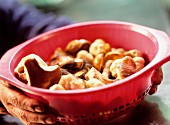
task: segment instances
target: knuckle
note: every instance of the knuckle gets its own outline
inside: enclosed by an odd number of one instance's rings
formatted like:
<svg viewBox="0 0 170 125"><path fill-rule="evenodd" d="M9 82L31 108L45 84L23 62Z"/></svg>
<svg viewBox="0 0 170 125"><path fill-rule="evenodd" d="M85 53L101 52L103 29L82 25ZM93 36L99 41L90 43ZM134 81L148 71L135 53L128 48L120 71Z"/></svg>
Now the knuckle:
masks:
<svg viewBox="0 0 170 125"><path fill-rule="evenodd" d="M41 124L45 123L45 119L44 121L45 118L38 115L36 115L32 117L32 121L38 123L43 123Z"/></svg>
<svg viewBox="0 0 170 125"><path fill-rule="evenodd" d="M1 101L6 105L10 104L8 102L8 98L4 96L1 96Z"/></svg>
<svg viewBox="0 0 170 125"><path fill-rule="evenodd" d="M10 99L9 97L10 101L8 101L12 103L10 104L17 105L18 103L18 96L17 95L13 95L13 97L12 95Z"/></svg>
<svg viewBox="0 0 170 125"><path fill-rule="evenodd" d="M25 121L28 125L29 122L28 117L27 117L25 112L24 111L20 111L18 114L19 116L22 120L23 121Z"/></svg>
<svg viewBox="0 0 170 125"><path fill-rule="evenodd" d="M41 124L39 123L44 124L47 122L45 122L46 116L42 115L33 115L29 117L29 121L32 121L32 123L36 123L34 122Z"/></svg>
<svg viewBox="0 0 170 125"><path fill-rule="evenodd" d="M28 109L30 106L31 104L32 103L24 99L21 104L21 107L25 109Z"/></svg>

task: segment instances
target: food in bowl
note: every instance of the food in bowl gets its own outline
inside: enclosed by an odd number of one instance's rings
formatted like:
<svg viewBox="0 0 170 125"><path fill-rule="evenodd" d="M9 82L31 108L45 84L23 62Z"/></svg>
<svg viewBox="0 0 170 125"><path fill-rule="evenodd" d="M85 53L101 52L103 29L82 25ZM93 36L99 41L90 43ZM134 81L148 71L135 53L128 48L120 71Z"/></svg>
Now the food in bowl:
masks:
<svg viewBox="0 0 170 125"><path fill-rule="evenodd" d="M140 51L136 49L128 50L121 48L111 48L110 44L102 39L97 39L92 42L88 40L84 39L76 39L69 42L65 48L65 49L58 47L50 58L49 62L44 62L39 56L35 54L31 54L26 56L21 60L17 66L14 71L17 78L21 81L31 86L53 90L67 90L84 89L96 87L101 86L115 82L115 81L123 79L135 73L144 68L145 64L145 60Z"/></svg>

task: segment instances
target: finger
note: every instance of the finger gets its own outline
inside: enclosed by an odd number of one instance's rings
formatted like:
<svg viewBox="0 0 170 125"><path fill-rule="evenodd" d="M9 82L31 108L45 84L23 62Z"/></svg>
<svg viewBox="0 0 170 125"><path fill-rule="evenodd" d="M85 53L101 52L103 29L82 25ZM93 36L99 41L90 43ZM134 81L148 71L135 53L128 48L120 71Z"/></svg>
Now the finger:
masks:
<svg viewBox="0 0 170 125"><path fill-rule="evenodd" d="M7 110L4 108L0 107L0 114L9 114Z"/></svg>
<svg viewBox="0 0 170 125"><path fill-rule="evenodd" d="M44 104L43 104L40 102L34 99L32 99L26 96L22 93L14 89L8 88L6 88L2 91L5 91L1 94L2 102L7 104L9 103L14 106L28 111L35 112L44 112L45 108Z"/></svg>
<svg viewBox="0 0 170 125"><path fill-rule="evenodd" d="M12 87L12 85L5 81L1 80L0 79L0 84L1 84L7 87Z"/></svg>
<svg viewBox="0 0 170 125"><path fill-rule="evenodd" d="M152 94L156 93L157 89L158 86L156 85L152 85L152 86L149 92L149 95L154 95Z"/></svg>
<svg viewBox="0 0 170 125"><path fill-rule="evenodd" d="M15 107L12 105L8 105L8 112L14 116L18 118L24 123L29 125L32 124L54 124L56 121L56 117L53 115L48 113L46 114L35 113L20 109L20 108Z"/></svg>
<svg viewBox="0 0 170 125"><path fill-rule="evenodd" d="M155 85L160 85L163 79L163 74L161 66L160 68L156 69L154 72L154 74L152 78L152 83Z"/></svg>

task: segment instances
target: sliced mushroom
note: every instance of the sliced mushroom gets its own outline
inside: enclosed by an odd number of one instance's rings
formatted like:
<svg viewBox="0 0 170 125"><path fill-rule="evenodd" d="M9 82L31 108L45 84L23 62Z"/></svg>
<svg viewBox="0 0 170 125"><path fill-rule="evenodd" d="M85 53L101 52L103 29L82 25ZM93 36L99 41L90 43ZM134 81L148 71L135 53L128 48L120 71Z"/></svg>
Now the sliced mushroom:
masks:
<svg viewBox="0 0 170 125"><path fill-rule="evenodd" d="M104 54L99 54L96 56L95 57L93 61L93 65L95 69L96 68L99 72L102 70L104 62Z"/></svg>
<svg viewBox="0 0 170 125"><path fill-rule="evenodd" d="M53 85L48 89L52 91L53 90L65 90L64 87L59 84L55 84Z"/></svg>
<svg viewBox="0 0 170 125"><path fill-rule="evenodd" d="M58 63L58 65L62 68L72 70L70 69L75 69L73 70L78 69L82 69L85 63L82 59L72 58L70 58L68 59Z"/></svg>
<svg viewBox="0 0 170 125"><path fill-rule="evenodd" d="M117 77L115 78L120 80L123 79L124 79L124 78L133 74L137 71L136 69L136 65L134 61L133 62L133 58L129 56L126 56L121 59L118 59L114 61L113 62L111 66L110 67L110 71L113 77Z"/></svg>
<svg viewBox="0 0 170 125"><path fill-rule="evenodd" d="M50 61L55 60L57 59L55 58L59 58L61 56L67 56L67 53L61 48L57 48L54 52L50 59Z"/></svg>
<svg viewBox="0 0 170 125"><path fill-rule="evenodd" d="M64 89L68 90L83 89L85 88L85 84L83 80L74 76L73 74L69 74L67 75L62 75L62 76L58 84L61 84L59 85L63 86Z"/></svg>
<svg viewBox="0 0 170 125"><path fill-rule="evenodd" d="M86 88L90 88L106 85L99 80L95 78L91 78L93 79L90 79L84 82L86 83Z"/></svg>
<svg viewBox="0 0 170 125"><path fill-rule="evenodd" d="M124 52L124 56L131 56L132 58L135 57L142 57L142 54L139 50L135 49L131 49L133 50L126 51Z"/></svg>
<svg viewBox="0 0 170 125"><path fill-rule="evenodd" d="M138 71L142 69L143 67L144 69L145 64L145 60L141 57L134 57L133 59L136 65L136 70Z"/></svg>
<svg viewBox="0 0 170 125"><path fill-rule="evenodd" d="M76 58L83 59L85 62L90 63L92 64L94 59L93 55L87 51L85 50L81 50L77 53Z"/></svg>
<svg viewBox="0 0 170 125"><path fill-rule="evenodd" d="M86 73L85 77L87 81L88 80L91 80L89 79L95 78L99 80L105 84L108 84L114 82L115 80L110 79L101 74L98 70L93 67Z"/></svg>
<svg viewBox="0 0 170 125"><path fill-rule="evenodd" d="M27 84L30 86L38 87L43 88L48 88L53 85L58 83L61 77L61 71L59 66L57 65L52 66L48 66L40 57L34 54L31 54L23 58L22 59L18 65L15 69L14 71L17 76L20 76L20 72L21 74L25 74L25 77L27 81Z"/></svg>
<svg viewBox="0 0 170 125"><path fill-rule="evenodd" d="M78 39L74 40L73 40L68 43L65 49L66 53L68 53L72 55L76 55L78 51L83 50L89 50L89 48L91 44L91 42L87 40L83 39L77 40Z"/></svg>
<svg viewBox="0 0 170 125"><path fill-rule="evenodd" d="M85 63L84 67L82 67L88 71L93 67L93 65L89 63Z"/></svg>
<svg viewBox="0 0 170 125"><path fill-rule="evenodd" d="M103 39L96 39L90 46L89 51L92 55L97 56L98 54L102 54L103 53L104 54L110 51L111 49L110 44L106 43Z"/></svg>
<svg viewBox="0 0 170 125"><path fill-rule="evenodd" d="M114 60L119 59L123 57L123 54L117 51L111 51L106 53L104 58L104 62L107 62L109 60Z"/></svg>
<svg viewBox="0 0 170 125"><path fill-rule="evenodd" d="M57 65L61 62L66 62L64 61L69 60L73 58L73 56L69 55L61 48L57 48L54 53L51 57L49 63L49 65Z"/></svg>
<svg viewBox="0 0 170 125"><path fill-rule="evenodd" d="M113 61L114 60L108 60L105 64L103 69L102 74L103 75L107 78L109 78L111 73L110 71L110 67Z"/></svg>
<svg viewBox="0 0 170 125"><path fill-rule="evenodd" d="M75 76L79 78L84 79L84 77L87 72L87 70L85 69L81 69L83 70L78 71L75 73L74 74Z"/></svg>
<svg viewBox="0 0 170 125"><path fill-rule="evenodd" d="M125 49L121 48L111 48L111 51L114 52L118 52L122 54L125 52Z"/></svg>

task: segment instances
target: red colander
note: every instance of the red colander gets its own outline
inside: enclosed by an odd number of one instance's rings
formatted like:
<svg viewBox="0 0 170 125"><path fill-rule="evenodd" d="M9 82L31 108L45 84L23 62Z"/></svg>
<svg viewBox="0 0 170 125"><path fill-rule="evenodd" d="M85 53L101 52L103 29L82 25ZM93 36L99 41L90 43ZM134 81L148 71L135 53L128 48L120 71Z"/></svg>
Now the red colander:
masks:
<svg viewBox="0 0 170 125"><path fill-rule="evenodd" d="M95 21L93 22L87 22L75 24L52 30L27 41L7 51L1 59L0 66L0 79L5 81L20 89L28 96L32 98L37 99L45 103L51 107L60 114L57 119L61 123L67 125L92 125L107 122L127 113L131 110L145 98L149 91L152 85L151 80L154 70L170 60L170 41L168 36L164 32L143 26L135 24L125 22L113 21ZM23 83L17 79L14 75L14 70L17 65L23 57L29 54L33 53L39 55L44 61L48 61L50 57L54 51L57 47L61 47L65 48L69 41L76 39L83 39L81 38L93 41L98 38L104 39L105 41L109 43L112 47L117 48L121 47L127 50L133 49L137 49L141 51L144 55L146 60L148 60L148 64L144 68L138 72L124 79L101 87L97 87L92 89L76 90L68 90L50 91L46 89L38 88L29 86Z"/></svg>

